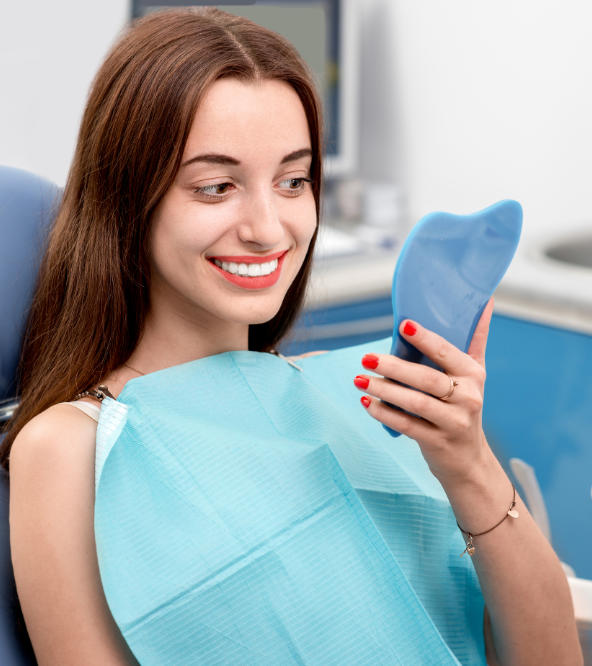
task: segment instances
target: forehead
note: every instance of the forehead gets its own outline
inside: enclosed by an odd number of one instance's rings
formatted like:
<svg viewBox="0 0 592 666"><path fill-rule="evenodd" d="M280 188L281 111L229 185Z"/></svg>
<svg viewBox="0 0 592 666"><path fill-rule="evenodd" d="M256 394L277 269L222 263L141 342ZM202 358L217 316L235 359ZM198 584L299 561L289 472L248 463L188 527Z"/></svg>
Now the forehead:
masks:
<svg viewBox="0 0 592 666"><path fill-rule="evenodd" d="M215 82L209 87L196 112L182 158L187 159L196 153L209 152L220 152L240 158L240 154L264 151L282 156L295 150L311 146L308 124L303 105L294 89L285 82L275 80L251 81L246 82L231 78L224 78Z"/></svg>

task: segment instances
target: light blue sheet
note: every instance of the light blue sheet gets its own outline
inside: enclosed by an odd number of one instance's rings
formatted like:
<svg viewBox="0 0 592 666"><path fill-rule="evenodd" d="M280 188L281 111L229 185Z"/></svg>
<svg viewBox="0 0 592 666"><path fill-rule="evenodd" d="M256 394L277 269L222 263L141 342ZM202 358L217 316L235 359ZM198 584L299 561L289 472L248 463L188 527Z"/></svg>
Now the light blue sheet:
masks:
<svg viewBox="0 0 592 666"><path fill-rule="evenodd" d="M364 353L388 351L390 339L300 360L301 373L273 355L251 352L231 352L169 368L128 382L117 401L104 399L97 437L95 531L102 582L112 614L140 664L430 664L485 664L482 631L483 601L470 559L458 557L465 547L443 490L429 471L415 443L404 437L394 440L364 412L352 382Z"/></svg>

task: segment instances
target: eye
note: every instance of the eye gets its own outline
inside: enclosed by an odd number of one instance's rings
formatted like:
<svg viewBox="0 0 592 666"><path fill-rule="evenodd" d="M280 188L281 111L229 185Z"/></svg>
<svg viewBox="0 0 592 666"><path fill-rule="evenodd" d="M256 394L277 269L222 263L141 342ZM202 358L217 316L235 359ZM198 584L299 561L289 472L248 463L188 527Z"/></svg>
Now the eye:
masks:
<svg viewBox="0 0 592 666"><path fill-rule="evenodd" d="M223 183L217 183L194 188L194 193L207 200L222 200L231 190L233 186L232 183L225 182Z"/></svg>
<svg viewBox="0 0 592 666"><path fill-rule="evenodd" d="M279 188L285 193L289 196L295 196L303 192L308 184L312 182L311 179L303 177L298 177L296 178L289 178L282 180L278 183Z"/></svg>

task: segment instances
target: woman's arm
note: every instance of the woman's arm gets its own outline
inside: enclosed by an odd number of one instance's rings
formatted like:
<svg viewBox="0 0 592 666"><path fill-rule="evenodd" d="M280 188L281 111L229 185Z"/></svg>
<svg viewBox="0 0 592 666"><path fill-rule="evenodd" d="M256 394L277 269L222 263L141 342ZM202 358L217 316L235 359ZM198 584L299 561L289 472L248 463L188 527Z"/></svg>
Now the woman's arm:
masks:
<svg viewBox="0 0 592 666"><path fill-rule="evenodd" d="M485 348L493 304L491 300L478 324L468 354L463 353L435 334L412 322L403 322L401 335L436 363L445 373L389 355L378 355L374 371L384 377L372 377L365 391L377 399L371 399L367 409L374 418L417 441L430 468L445 490L460 526L475 535L488 530L506 515L513 497L512 485L490 448L482 431L482 411L485 376ZM497 528L474 538L475 551L472 558L481 586L491 623L491 632L497 658L500 664L535 664L574 665L583 663L568 583L555 553L536 525L520 498L516 495L518 518L507 517ZM449 399L441 400L451 388L450 377L457 383ZM381 400L401 408L390 407Z"/></svg>
<svg viewBox="0 0 592 666"><path fill-rule="evenodd" d="M101 586L93 531L94 495L94 460L96 424L83 413L68 405L57 405L36 417L20 432L14 443L10 458L10 522L12 558L18 593L29 634L40 665L79 666L121 666L137 663L124 641L109 611Z"/></svg>

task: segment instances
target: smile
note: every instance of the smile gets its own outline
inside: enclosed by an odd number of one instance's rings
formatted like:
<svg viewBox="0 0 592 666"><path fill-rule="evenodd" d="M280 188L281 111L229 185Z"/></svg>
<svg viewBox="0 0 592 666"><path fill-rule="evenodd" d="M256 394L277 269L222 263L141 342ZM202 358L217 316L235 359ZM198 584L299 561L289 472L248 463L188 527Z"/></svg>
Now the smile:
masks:
<svg viewBox="0 0 592 666"><path fill-rule="evenodd" d="M213 259L215 265L232 274L236 275L252 277L266 276L274 272L278 266L278 259L262 263L241 263L221 261L217 259Z"/></svg>
<svg viewBox="0 0 592 666"><path fill-rule="evenodd" d="M247 289L264 289L275 285L280 276L283 261L288 251L284 250L264 257L248 256L226 256L208 257L210 264L226 280L234 285Z"/></svg>

